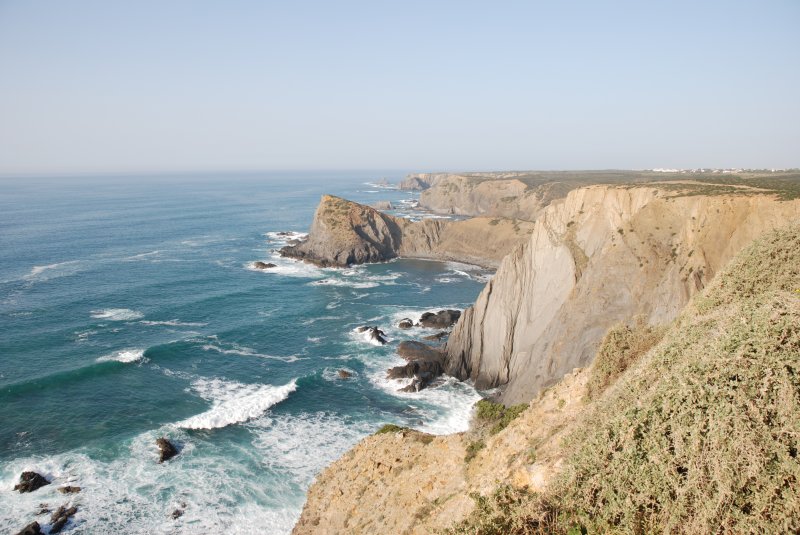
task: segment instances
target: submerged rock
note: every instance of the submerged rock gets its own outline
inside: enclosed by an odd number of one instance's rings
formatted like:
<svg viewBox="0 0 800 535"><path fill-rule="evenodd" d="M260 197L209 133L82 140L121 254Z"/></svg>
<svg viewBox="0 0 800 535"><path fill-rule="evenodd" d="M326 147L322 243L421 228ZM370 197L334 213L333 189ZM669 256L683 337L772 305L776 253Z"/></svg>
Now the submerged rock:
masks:
<svg viewBox="0 0 800 535"><path fill-rule="evenodd" d="M63 494L72 494L77 493L81 491L81 487L77 486L71 486L67 485L67 486L57 488L57 491Z"/></svg>
<svg viewBox="0 0 800 535"><path fill-rule="evenodd" d="M339 378L342 379L347 379L351 377L352 377L352 373L346 370L342 369L339 369L337 373Z"/></svg>
<svg viewBox="0 0 800 535"><path fill-rule="evenodd" d="M257 261L252 264L254 268L263 270L264 269L268 269L272 268L277 267L276 264L272 263L266 263L262 261Z"/></svg>
<svg viewBox="0 0 800 535"><path fill-rule="evenodd" d="M167 438L161 437L156 440L156 444L160 451L159 464L170 459L178 454L178 450Z"/></svg>
<svg viewBox="0 0 800 535"><path fill-rule="evenodd" d="M398 327L402 329L409 329L413 327L413 321L409 318L404 318L399 322Z"/></svg>
<svg viewBox="0 0 800 535"><path fill-rule="evenodd" d="M42 531L38 522L34 521L26 526L20 531L15 534L17 535L42 535Z"/></svg>
<svg viewBox="0 0 800 535"><path fill-rule="evenodd" d="M461 316L461 311L450 309L442 310L436 313L428 312L422 314L419 323L421 326L431 328L447 328L455 324Z"/></svg>
<svg viewBox="0 0 800 535"><path fill-rule="evenodd" d="M50 483L44 476L32 471L26 471L21 474L19 483L12 489L18 491L21 493L32 492L37 490L43 486L50 484Z"/></svg>

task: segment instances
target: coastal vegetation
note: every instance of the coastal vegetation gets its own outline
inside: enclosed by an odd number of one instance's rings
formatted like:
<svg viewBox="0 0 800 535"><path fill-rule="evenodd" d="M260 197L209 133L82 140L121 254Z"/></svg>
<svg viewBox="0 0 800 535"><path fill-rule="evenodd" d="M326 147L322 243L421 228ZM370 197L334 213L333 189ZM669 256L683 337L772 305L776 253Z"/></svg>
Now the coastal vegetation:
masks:
<svg viewBox="0 0 800 535"><path fill-rule="evenodd" d="M660 336L657 331L643 326L613 328L605 340L590 380L592 400L564 443L564 468L543 494L501 485L489 495L477 496L474 512L446 533L480 534L589 533L786 533L800 530L800 500L796 491L800 470L798 459L800 418L800 231L799 225L773 232L747 249L697 297L648 352L644 349Z"/></svg>

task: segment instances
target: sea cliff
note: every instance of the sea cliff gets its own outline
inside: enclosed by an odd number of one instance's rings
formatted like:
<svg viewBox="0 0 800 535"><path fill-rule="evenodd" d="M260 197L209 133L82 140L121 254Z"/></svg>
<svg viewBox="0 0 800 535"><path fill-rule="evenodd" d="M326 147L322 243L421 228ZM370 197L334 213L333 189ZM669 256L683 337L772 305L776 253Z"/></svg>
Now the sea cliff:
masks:
<svg viewBox="0 0 800 535"><path fill-rule="evenodd" d="M474 306L465 311L447 342L446 372L459 378L473 380L478 388L504 387L501 398L505 403L527 402L574 368L589 365L605 332L616 322L642 315L649 324L660 324L673 320L693 295L702 289L739 250L763 233L789 221L800 219L800 200L785 201L750 191L699 194L694 186L603 186L583 187L570 192L565 199L553 202L540 215L528 242L505 257L496 274L481 293Z"/></svg>
<svg viewBox="0 0 800 535"><path fill-rule="evenodd" d="M304 260L318 265L339 267L370 262L381 262L401 257L463 262L492 268L496 268L507 253L529 237L535 226L530 222L491 218L475 218L458 221L450 221L439 219L426 219L417 222L383 213L371 207L326 194L317 208L307 240L285 247L280 251L283 256Z"/></svg>

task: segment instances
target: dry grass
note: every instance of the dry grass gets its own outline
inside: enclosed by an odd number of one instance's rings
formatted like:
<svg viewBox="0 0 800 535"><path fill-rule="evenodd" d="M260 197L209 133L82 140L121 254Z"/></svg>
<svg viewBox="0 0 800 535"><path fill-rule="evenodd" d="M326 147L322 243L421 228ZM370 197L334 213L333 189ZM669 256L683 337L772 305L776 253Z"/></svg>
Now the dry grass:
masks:
<svg viewBox="0 0 800 535"><path fill-rule="evenodd" d="M448 533L494 534L577 533L577 528L592 533L797 533L800 529L800 298L800 226L796 225L768 235L742 252L687 308L652 349L640 355L654 335L618 330L608 338L607 370L599 373L597 395L585 412L580 424L564 443L564 469L542 496L500 487L494 495L479 498L474 513ZM623 361L630 365L615 382L614 377Z"/></svg>

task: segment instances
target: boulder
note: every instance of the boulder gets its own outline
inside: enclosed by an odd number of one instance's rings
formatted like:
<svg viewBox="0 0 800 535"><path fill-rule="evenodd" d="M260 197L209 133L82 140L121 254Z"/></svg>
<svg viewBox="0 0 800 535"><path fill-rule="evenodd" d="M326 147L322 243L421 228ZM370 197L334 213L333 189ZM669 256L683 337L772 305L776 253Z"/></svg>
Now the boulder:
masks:
<svg viewBox="0 0 800 535"><path fill-rule="evenodd" d="M413 321L409 318L404 318L399 322L398 327L402 329L409 329L413 327Z"/></svg>
<svg viewBox="0 0 800 535"><path fill-rule="evenodd" d="M50 532L51 534L60 532L69 520L78 510L75 506L66 509L65 506L60 506L58 510L52 515Z"/></svg>
<svg viewBox="0 0 800 535"><path fill-rule="evenodd" d="M253 263L254 268L263 270L264 269L268 269L276 267L276 264L272 263L266 263L261 261L257 261Z"/></svg>
<svg viewBox="0 0 800 535"><path fill-rule="evenodd" d="M427 360L441 360L443 357L443 353L435 348L421 342L415 341L403 341L398 345L397 352L400 356L406 360L416 360L420 359Z"/></svg>
<svg viewBox="0 0 800 535"><path fill-rule="evenodd" d="M377 210L391 210L394 208L391 202L386 200L382 201L377 201L371 206Z"/></svg>
<svg viewBox="0 0 800 535"><path fill-rule="evenodd" d="M461 315L461 311L450 309L442 310L435 313L431 312L427 312L422 315L419 322L420 326L431 328L447 328L455 324Z"/></svg>
<svg viewBox="0 0 800 535"><path fill-rule="evenodd" d="M352 373L346 370L342 369L339 369L337 373L339 378L342 379L347 379L351 377L352 377Z"/></svg>
<svg viewBox="0 0 800 535"><path fill-rule="evenodd" d="M42 530L41 532L40 526L38 522L34 521L26 526L20 531L15 534L18 535L42 535Z"/></svg>
<svg viewBox="0 0 800 535"><path fill-rule="evenodd" d="M448 336L449 333L446 331L441 331L439 332L431 335L425 336L424 335L423 340L434 341L440 341L444 338Z"/></svg>
<svg viewBox="0 0 800 535"><path fill-rule="evenodd" d="M161 437L156 440L156 444L160 451L159 464L170 459L178 454L178 450L167 438Z"/></svg>
<svg viewBox="0 0 800 535"><path fill-rule="evenodd" d="M41 475L35 472L29 471L21 473L20 482L13 488L21 493L31 492L35 491L43 486L48 485L50 482Z"/></svg>
<svg viewBox="0 0 800 535"><path fill-rule="evenodd" d="M71 486L67 485L67 486L57 488L57 491L63 494L72 494L77 493L81 491L81 487L77 486Z"/></svg>
<svg viewBox="0 0 800 535"><path fill-rule="evenodd" d="M180 509L175 509L171 514L172 519L177 519L183 515L184 513L184 511Z"/></svg>
<svg viewBox="0 0 800 535"><path fill-rule="evenodd" d="M432 379L439 376L443 371L442 363L438 360L414 360L405 365L394 367L387 371L387 378L392 379L399 379L417 377L426 377Z"/></svg>

